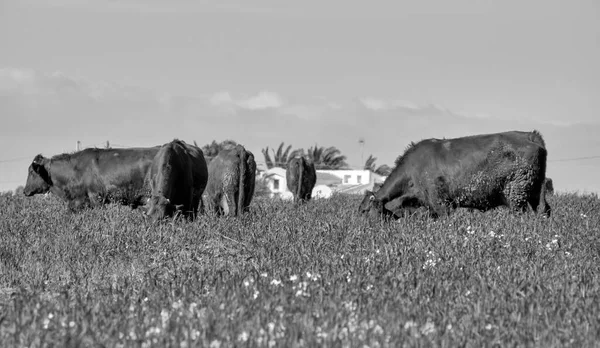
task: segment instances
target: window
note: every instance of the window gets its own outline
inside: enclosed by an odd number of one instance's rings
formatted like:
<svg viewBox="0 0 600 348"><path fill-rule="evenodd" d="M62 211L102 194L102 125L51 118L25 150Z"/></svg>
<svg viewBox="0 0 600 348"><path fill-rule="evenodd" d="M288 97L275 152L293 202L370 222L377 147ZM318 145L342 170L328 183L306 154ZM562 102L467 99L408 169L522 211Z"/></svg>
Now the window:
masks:
<svg viewBox="0 0 600 348"><path fill-rule="evenodd" d="M357 183L360 184L361 184L362 175L361 177L361 175L357 175Z"/></svg>
<svg viewBox="0 0 600 348"><path fill-rule="evenodd" d="M273 182L273 186L274 190L279 190L279 179L274 179Z"/></svg>
<svg viewBox="0 0 600 348"><path fill-rule="evenodd" d="M351 177L351 175L344 175L344 182L346 185L349 181Z"/></svg>

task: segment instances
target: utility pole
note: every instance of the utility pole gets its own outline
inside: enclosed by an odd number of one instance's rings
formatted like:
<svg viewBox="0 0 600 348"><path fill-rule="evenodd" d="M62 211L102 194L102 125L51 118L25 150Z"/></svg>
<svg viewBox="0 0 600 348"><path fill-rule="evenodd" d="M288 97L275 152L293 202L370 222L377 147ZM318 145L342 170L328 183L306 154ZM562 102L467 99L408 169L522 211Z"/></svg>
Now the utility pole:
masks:
<svg viewBox="0 0 600 348"><path fill-rule="evenodd" d="M80 146L81 144L79 140L77 140L76 145L76 151L80 151Z"/></svg>
<svg viewBox="0 0 600 348"><path fill-rule="evenodd" d="M110 145L108 139L106 142L106 146L105 147L106 149L110 149Z"/></svg>
<svg viewBox="0 0 600 348"><path fill-rule="evenodd" d="M365 139L362 137L360 137L358 141L361 152L361 166L364 166L364 149Z"/></svg>

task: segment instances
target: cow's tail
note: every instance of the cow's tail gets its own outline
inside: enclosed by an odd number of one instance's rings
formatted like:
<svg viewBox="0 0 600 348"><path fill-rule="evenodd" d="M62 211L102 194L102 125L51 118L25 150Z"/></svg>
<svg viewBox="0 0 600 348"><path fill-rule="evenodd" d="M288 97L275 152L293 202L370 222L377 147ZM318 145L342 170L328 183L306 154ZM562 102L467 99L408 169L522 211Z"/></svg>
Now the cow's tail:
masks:
<svg viewBox="0 0 600 348"><path fill-rule="evenodd" d="M246 152L244 148L240 146L239 149L239 180L237 210L237 215L241 215L243 211L244 207L245 195L245 187L246 165Z"/></svg>
<svg viewBox="0 0 600 348"><path fill-rule="evenodd" d="M297 163L298 177L297 187L296 194L296 198L297 202L301 202L303 198L301 195L302 191L303 178L304 160L303 158L299 158L301 159L295 163Z"/></svg>
<svg viewBox="0 0 600 348"><path fill-rule="evenodd" d="M529 140L545 148L546 147L545 142L540 132L536 130L534 130L530 133L529 138Z"/></svg>

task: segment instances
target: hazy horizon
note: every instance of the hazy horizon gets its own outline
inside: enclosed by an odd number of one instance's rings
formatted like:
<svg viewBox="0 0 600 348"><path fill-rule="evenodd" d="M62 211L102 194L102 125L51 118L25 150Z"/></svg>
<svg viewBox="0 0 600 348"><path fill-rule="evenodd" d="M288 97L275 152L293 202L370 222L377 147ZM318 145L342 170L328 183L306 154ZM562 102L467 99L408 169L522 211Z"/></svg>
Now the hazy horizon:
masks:
<svg viewBox="0 0 600 348"><path fill-rule="evenodd" d="M240 1L208 1L174 0L166 4L155 0L99 1L83 3L73 0L7 0L0 4L0 111L4 120L0 140L0 192L25 184L29 164L36 154L52 155L73 151L78 140L85 146L102 146L107 141L116 146L154 146L177 138L200 145L229 138L245 145L263 163L262 147L276 148L282 141L300 149L315 145L339 147L352 167L361 167L370 153L378 158L377 164L391 164L411 141L513 130L539 130L545 138L549 154L547 176L554 178L557 191L600 192L600 138L599 99L600 81L600 2L580 0L566 4L557 0L520 2L514 1L378 1L362 5L333 0L318 3L313 0L284 5L274 0L253 1L253 6ZM357 140L365 138L364 155Z"/></svg>

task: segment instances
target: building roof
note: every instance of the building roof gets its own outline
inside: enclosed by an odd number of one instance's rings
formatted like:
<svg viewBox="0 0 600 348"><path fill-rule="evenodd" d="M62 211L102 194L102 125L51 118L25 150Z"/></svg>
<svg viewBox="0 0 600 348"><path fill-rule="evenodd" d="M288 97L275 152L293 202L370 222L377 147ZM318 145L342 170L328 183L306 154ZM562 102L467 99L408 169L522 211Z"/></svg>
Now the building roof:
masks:
<svg viewBox="0 0 600 348"><path fill-rule="evenodd" d="M339 177L332 174L320 172L316 172L317 176L316 185L327 185L325 186L333 185L337 185L342 183L342 179Z"/></svg>
<svg viewBox="0 0 600 348"><path fill-rule="evenodd" d="M271 174L273 174L283 177L287 176L286 175L286 169L279 167L274 167L269 169L264 172L264 175L267 176Z"/></svg>

